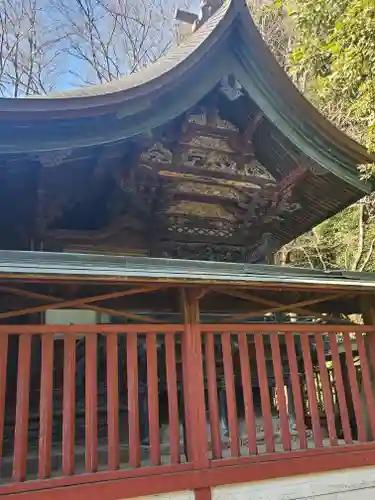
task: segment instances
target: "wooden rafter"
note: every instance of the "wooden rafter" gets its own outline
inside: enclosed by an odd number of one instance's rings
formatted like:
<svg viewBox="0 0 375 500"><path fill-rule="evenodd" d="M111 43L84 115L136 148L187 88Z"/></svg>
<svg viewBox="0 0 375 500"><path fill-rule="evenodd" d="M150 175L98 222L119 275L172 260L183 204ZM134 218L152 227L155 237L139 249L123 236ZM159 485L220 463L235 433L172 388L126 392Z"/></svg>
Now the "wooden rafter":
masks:
<svg viewBox="0 0 375 500"><path fill-rule="evenodd" d="M256 317L260 314L265 314L271 312L276 313L274 312L290 311L297 308L302 308L306 306L312 305L332 300L349 294L341 293L332 294L324 297L315 298L302 301L292 304L284 305L280 305L273 307L270 306L265 309L260 310L255 312L239 314L226 318L221 322L228 322L249 319L252 317ZM232 293L228 293L228 290L223 290L216 287L215 292L221 293L229 295L233 295ZM247 296L247 300L251 300L251 296ZM238 298L243 298L247 294L244 294L244 296Z"/></svg>
<svg viewBox="0 0 375 500"><path fill-rule="evenodd" d="M213 184L218 183L224 185L225 180L237 182L246 182L250 184L257 184L261 186L272 185L276 184L272 180L256 176L236 175L226 172L221 171L209 170L203 168L186 166L187 165L173 165L173 171L171 165L155 161L148 161L147 165L147 169L166 177L175 178L180 178L185 174L189 174L200 178L198 181ZM186 181L194 181L193 177L187 177Z"/></svg>
<svg viewBox="0 0 375 500"><path fill-rule="evenodd" d="M43 312L47 310L59 309L71 307L79 307L85 309L95 310L100 306L87 305L93 303L116 298L154 291L159 289L162 287L141 287L94 296L69 300L63 300L50 295L33 292L16 288L2 286L0 289L3 292L30 298L48 300L49 303L39 306L26 308L15 311L8 311L0 314L0 319L4 319L14 317ZM148 320L152 319L130 313L126 316L126 311L116 311L116 315L121 316L127 317L131 319L137 319ZM106 312L115 310L106 309ZM103 313L105 308L100 308ZM153 322L157 322L155 319Z"/></svg>
<svg viewBox="0 0 375 500"><path fill-rule="evenodd" d="M257 296L251 295L245 292L239 290L223 289L216 289L213 291L220 293L225 294L245 300L251 302L265 306L268 306L272 308L286 305L280 302L272 300L262 298ZM318 317L323 317L323 315L319 315L316 311L300 307L294 307L290 312L295 312L299 314L314 315Z"/></svg>
<svg viewBox="0 0 375 500"><path fill-rule="evenodd" d="M147 315L142 315L123 310L119 310L92 305L83 306L84 309L91 310L110 315L115 316L122 317L128 319L145 322L152 323L162 323L161 321Z"/></svg>
<svg viewBox="0 0 375 500"><path fill-rule="evenodd" d="M237 207L237 203L230 196L216 195L211 195L203 194L192 192L191 193L185 192L179 192L173 195L173 200L175 203L181 201L195 202L202 203L215 204L213 205L219 204L225 209L230 210L232 213Z"/></svg>

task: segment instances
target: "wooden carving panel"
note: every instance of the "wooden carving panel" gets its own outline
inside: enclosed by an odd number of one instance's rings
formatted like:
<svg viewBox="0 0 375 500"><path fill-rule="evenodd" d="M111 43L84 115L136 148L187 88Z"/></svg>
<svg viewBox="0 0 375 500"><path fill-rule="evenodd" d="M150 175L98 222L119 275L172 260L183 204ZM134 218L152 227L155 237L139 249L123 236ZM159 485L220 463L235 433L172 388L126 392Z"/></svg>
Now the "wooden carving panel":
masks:
<svg viewBox="0 0 375 500"><path fill-rule="evenodd" d="M172 163L173 159L173 155L172 151L163 145L163 144L159 142L154 144L151 148L141 154L141 158L140 163L141 166L147 166L151 163L155 162L167 165Z"/></svg>
<svg viewBox="0 0 375 500"><path fill-rule="evenodd" d="M275 180L265 167L254 158L249 138L244 136L234 125L220 118L215 108L200 108L187 116L170 171L164 169L158 173L170 181L170 192L175 194L166 213L171 214L182 214L186 216L198 216L209 220L214 218L230 221L233 226L232 233L238 224L237 206L248 203L249 199L265 186L275 186Z"/></svg>
<svg viewBox="0 0 375 500"><path fill-rule="evenodd" d="M227 245L221 245L213 244L209 245L201 243L191 243L185 242L177 245L172 243L164 245L160 250L160 256L166 258L174 258L192 260L201 260L223 262L245 262L247 259L247 249L241 246Z"/></svg>
<svg viewBox="0 0 375 500"><path fill-rule="evenodd" d="M204 178L202 178L202 182L197 183L191 181L181 182L176 185L176 189L177 193L181 193L190 194L195 193L202 196L213 196L224 197L229 199L238 201L241 197L241 193L236 189L229 185L223 184L212 184L204 183Z"/></svg>
<svg viewBox="0 0 375 500"><path fill-rule="evenodd" d="M233 124L219 117L217 109L212 105L198 108L187 114L179 135L168 137L162 134L141 153L139 164L125 190L132 192L133 202L144 207L154 228L154 235L160 243L184 242L185 247L189 244L211 244L237 247L237 243L248 249L245 253L253 253L253 247L262 232L262 226L283 218L288 214L300 208L293 198L294 187L301 177L301 171L297 172L279 182L254 155L252 144L253 133L263 116L256 114L245 131L241 131ZM207 254L201 247L198 252ZM191 251L185 248L187 255Z"/></svg>

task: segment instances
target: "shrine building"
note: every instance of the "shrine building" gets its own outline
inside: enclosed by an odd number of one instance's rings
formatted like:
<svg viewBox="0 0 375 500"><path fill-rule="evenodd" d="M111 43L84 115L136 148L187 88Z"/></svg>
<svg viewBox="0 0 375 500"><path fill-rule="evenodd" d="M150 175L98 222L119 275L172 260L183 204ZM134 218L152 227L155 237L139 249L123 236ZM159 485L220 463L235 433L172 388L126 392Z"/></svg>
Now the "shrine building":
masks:
<svg viewBox="0 0 375 500"><path fill-rule="evenodd" d="M369 500L375 495L375 274L301 269L275 264L275 255L284 245L370 193L375 186L360 179L357 167L374 162L374 157L330 123L299 93L272 55L257 30L245 0L205 0L199 15L178 10L181 31L178 44L164 57L142 71L112 82L49 95L15 99L0 98L0 499L19 500L124 500L203 500L309 498L348 500L356 495Z"/></svg>

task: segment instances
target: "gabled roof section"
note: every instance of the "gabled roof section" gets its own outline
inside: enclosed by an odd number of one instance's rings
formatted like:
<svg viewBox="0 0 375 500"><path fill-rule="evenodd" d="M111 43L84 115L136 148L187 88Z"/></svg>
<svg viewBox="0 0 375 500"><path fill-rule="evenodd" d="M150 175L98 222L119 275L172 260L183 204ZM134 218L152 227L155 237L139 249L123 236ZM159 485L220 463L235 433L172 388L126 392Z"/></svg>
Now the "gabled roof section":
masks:
<svg viewBox="0 0 375 500"><path fill-rule="evenodd" d="M153 65L137 73L113 82L40 97L16 99L0 98L0 154L61 150L109 143L141 135L179 116L199 101L225 77L231 74L237 79L268 119L302 152L327 170L364 193L370 192L372 188L358 180L357 165L375 161L359 144L349 138L330 123L301 95L275 60L257 30L245 0L228 0L216 13L183 43ZM73 138L65 133L73 120L106 117L106 119L89 122L82 127L82 133ZM27 125L31 121L44 125L30 135Z"/></svg>

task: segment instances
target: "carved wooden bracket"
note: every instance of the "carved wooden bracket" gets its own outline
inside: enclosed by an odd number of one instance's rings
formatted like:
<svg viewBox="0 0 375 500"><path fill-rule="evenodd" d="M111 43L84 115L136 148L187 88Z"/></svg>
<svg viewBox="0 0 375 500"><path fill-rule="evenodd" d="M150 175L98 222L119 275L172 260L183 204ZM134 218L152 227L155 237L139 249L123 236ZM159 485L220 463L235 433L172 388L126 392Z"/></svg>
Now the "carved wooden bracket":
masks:
<svg viewBox="0 0 375 500"><path fill-rule="evenodd" d="M295 188L307 174L308 170L305 166L299 166L283 179L275 186L266 186L260 190L245 203L238 203L239 211L235 214L242 222L245 228L248 229L256 223L266 223L277 218L281 219L286 215L293 212L299 208L298 203L292 203L291 199Z"/></svg>

